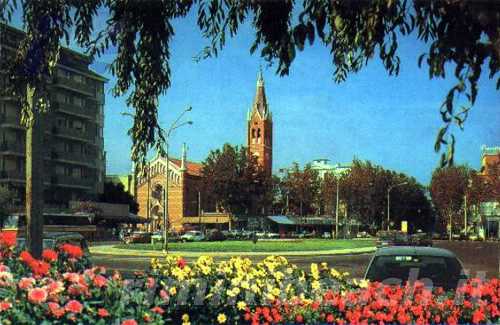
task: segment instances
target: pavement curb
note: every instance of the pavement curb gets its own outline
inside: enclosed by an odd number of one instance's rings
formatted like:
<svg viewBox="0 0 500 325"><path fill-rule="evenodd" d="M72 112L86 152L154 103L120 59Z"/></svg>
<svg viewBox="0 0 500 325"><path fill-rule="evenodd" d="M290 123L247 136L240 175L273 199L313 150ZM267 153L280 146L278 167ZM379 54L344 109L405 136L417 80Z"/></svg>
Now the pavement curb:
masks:
<svg viewBox="0 0 500 325"><path fill-rule="evenodd" d="M194 257L205 256L222 257L245 256L307 256L336 255L351 255L369 253L376 251L376 247L371 247L354 248L344 249L327 250L305 251L262 252L198 252L176 251L169 251L168 255L177 255L187 257ZM137 250L118 248L114 247L114 245L102 245L98 246L90 247L90 252L93 254L114 255L121 256L146 257L164 257L166 254L162 252L151 250Z"/></svg>

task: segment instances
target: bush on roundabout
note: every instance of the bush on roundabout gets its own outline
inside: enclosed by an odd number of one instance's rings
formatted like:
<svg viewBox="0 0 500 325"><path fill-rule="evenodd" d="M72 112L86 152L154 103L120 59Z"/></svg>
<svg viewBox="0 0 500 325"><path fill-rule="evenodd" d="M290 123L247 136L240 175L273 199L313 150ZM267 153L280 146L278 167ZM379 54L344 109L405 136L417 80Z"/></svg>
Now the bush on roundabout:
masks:
<svg viewBox="0 0 500 325"><path fill-rule="evenodd" d="M134 279L123 279L118 273L108 274L103 267L89 267L80 249L66 244L55 251L45 249L42 260L35 260L26 252L16 253L14 247L15 241L0 236L0 324L119 324L123 325L146 324L394 324L496 324L500 322L500 279L493 279L483 282L477 279L470 280L454 292L446 292L439 288L429 290L419 282L403 286L393 286L355 281L324 264L312 264L309 272L302 271L282 257L269 257L258 263L239 257L216 263L211 257L201 257L190 265L182 257L169 256L162 260L152 259L151 270L135 275Z"/></svg>

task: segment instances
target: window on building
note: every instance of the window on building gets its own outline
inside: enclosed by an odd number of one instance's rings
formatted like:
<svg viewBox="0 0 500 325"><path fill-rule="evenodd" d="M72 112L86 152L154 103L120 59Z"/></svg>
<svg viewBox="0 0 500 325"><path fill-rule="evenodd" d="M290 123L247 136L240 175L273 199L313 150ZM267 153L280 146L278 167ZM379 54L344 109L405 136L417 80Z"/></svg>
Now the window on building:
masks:
<svg viewBox="0 0 500 325"><path fill-rule="evenodd" d="M66 125L66 121L65 119L61 117L57 117L57 126L60 127L64 127Z"/></svg>
<svg viewBox="0 0 500 325"><path fill-rule="evenodd" d="M73 173L72 173L73 175L72 176L76 178L83 178L83 173L84 175L82 168L83 167L75 167L77 168L73 168Z"/></svg>
<svg viewBox="0 0 500 325"><path fill-rule="evenodd" d="M73 128L81 132L84 132L86 129L85 123L81 122L83 121L78 120L74 120L73 123Z"/></svg>
<svg viewBox="0 0 500 325"><path fill-rule="evenodd" d="M74 105L79 107L83 107L83 103L84 103L83 99L77 96L74 96L73 99L73 103Z"/></svg>
<svg viewBox="0 0 500 325"><path fill-rule="evenodd" d="M56 165L56 168L55 169L56 175L64 176L65 174L65 167L61 165Z"/></svg>
<svg viewBox="0 0 500 325"><path fill-rule="evenodd" d="M74 80L79 83L84 83L85 81L85 77L79 74L74 74L73 76L73 80Z"/></svg>

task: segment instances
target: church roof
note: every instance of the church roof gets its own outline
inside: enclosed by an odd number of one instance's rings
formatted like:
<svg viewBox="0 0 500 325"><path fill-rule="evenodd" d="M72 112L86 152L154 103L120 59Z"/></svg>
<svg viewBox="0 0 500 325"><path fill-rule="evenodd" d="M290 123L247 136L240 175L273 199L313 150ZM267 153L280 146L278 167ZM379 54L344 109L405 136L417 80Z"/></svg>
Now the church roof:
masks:
<svg viewBox="0 0 500 325"><path fill-rule="evenodd" d="M201 172L203 165L199 163L188 161L187 160L186 165L187 173L194 176L201 176ZM182 163L181 159L171 158L169 158L170 161L180 168Z"/></svg>
<svg viewBox="0 0 500 325"><path fill-rule="evenodd" d="M256 89L256 94L254 100L252 111L252 115L256 112L258 112L259 116L264 119L268 117L270 117L269 110L265 93L264 82L262 72L260 69L257 82Z"/></svg>

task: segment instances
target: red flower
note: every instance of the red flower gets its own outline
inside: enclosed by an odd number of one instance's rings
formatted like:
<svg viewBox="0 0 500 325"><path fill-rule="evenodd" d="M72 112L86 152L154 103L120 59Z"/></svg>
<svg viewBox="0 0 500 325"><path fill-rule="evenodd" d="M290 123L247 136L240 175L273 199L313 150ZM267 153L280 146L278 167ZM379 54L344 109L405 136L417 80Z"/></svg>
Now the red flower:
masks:
<svg viewBox="0 0 500 325"><path fill-rule="evenodd" d="M80 313L83 309L83 305L79 302L75 300L70 300L65 306L66 311L74 313Z"/></svg>
<svg viewBox="0 0 500 325"><path fill-rule="evenodd" d="M98 316L102 317L105 318L103 317L108 317L110 315L108 311L104 308L99 308L98 311Z"/></svg>
<svg viewBox="0 0 500 325"><path fill-rule="evenodd" d="M47 264L49 263L43 261L33 260L29 265L34 275L40 277L47 275L50 269L50 264Z"/></svg>
<svg viewBox="0 0 500 325"><path fill-rule="evenodd" d="M50 263L52 262L56 262L58 258L58 256L57 252L51 249L45 249L42 254L42 258L46 261Z"/></svg>
<svg viewBox="0 0 500 325"><path fill-rule="evenodd" d="M3 300L5 301L0 302L0 312L2 312L6 310L7 310L12 307L12 304L10 302Z"/></svg>
<svg viewBox="0 0 500 325"><path fill-rule="evenodd" d="M304 320L302 315L301 314L297 314L295 318L296 322L300 324L301 322L302 324Z"/></svg>
<svg viewBox="0 0 500 325"><path fill-rule="evenodd" d="M31 254L27 251L22 251L19 256L20 259L23 263L28 264L33 261L34 261L34 259Z"/></svg>
<svg viewBox="0 0 500 325"><path fill-rule="evenodd" d="M61 308L60 305L54 302L49 302L48 305L50 313L55 317L58 318L62 317L65 313L65 312L64 308Z"/></svg>
<svg viewBox="0 0 500 325"><path fill-rule="evenodd" d="M328 323L333 323L335 319L333 315L332 314L328 314L326 317L327 324Z"/></svg>
<svg viewBox="0 0 500 325"><path fill-rule="evenodd" d="M486 319L484 314L482 310L481 309L477 309L473 314L472 317L472 321L474 324L478 324Z"/></svg>
<svg viewBox="0 0 500 325"><path fill-rule="evenodd" d="M457 325L458 323L458 322L457 318L453 317L454 316L449 316L447 319L447 325Z"/></svg>
<svg viewBox="0 0 500 325"><path fill-rule="evenodd" d="M156 306L152 308L151 311L157 313L161 315L165 312L164 309L158 306Z"/></svg>
<svg viewBox="0 0 500 325"><path fill-rule="evenodd" d="M0 246L7 247L9 248L12 247L16 246L16 240L17 234L14 232L4 232L0 233Z"/></svg>
<svg viewBox="0 0 500 325"><path fill-rule="evenodd" d="M81 247L69 244L64 244L60 246L60 250L67 254L69 257L78 259L82 257L83 257L83 252L81 248Z"/></svg>
<svg viewBox="0 0 500 325"><path fill-rule="evenodd" d="M122 325L138 325L138 323L133 319L126 319L128 320L124 320L121 324Z"/></svg>
<svg viewBox="0 0 500 325"><path fill-rule="evenodd" d="M101 288L107 285L107 280L104 276L100 275L98 275L94 277L93 282L95 286Z"/></svg>
<svg viewBox="0 0 500 325"><path fill-rule="evenodd" d="M46 285L45 287L50 295L55 295L60 293L64 291L64 286L62 282L60 281L53 281Z"/></svg>
<svg viewBox="0 0 500 325"><path fill-rule="evenodd" d="M187 262L182 258L179 258L177 261L177 266L182 269L186 266Z"/></svg>
<svg viewBox="0 0 500 325"><path fill-rule="evenodd" d="M42 288L33 288L35 289L30 289L28 292L28 299L31 303L38 304L45 302L48 296L47 291Z"/></svg>
<svg viewBox="0 0 500 325"><path fill-rule="evenodd" d="M77 296L83 295L87 295L88 293L88 287L77 284L73 284L69 286L67 291L69 295L76 297Z"/></svg>
<svg viewBox="0 0 500 325"><path fill-rule="evenodd" d="M18 284L19 288L24 290L32 288L35 282L35 279L31 278L28 278L24 277L20 279Z"/></svg>

